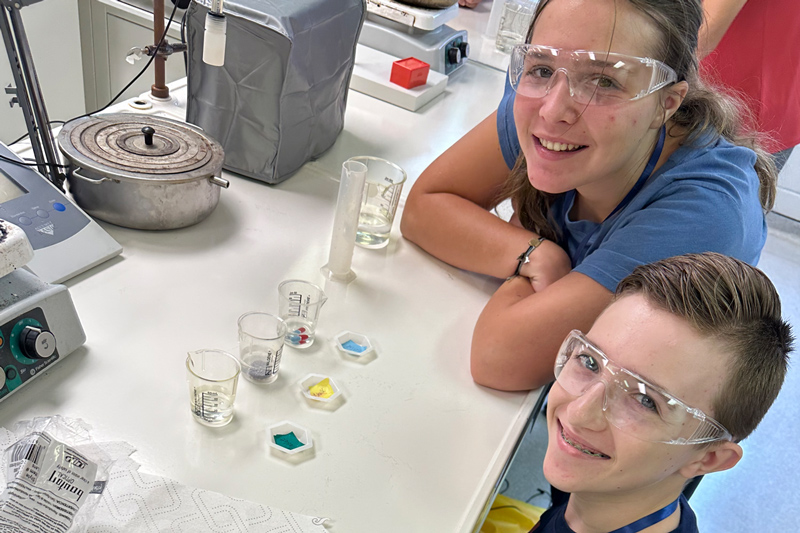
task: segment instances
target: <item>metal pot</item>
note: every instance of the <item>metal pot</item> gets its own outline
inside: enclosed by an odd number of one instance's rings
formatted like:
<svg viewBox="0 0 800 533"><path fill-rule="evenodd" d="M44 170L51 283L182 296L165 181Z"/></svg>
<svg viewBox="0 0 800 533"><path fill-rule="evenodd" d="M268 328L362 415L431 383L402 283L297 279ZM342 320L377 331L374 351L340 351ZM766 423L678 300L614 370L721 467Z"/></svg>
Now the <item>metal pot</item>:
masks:
<svg viewBox="0 0 800 533"><path fill-rule="evenodd" d="M70 163L68 174L69 189L77 204L93 217L125 227L152 230L174 229L193 225L205 219L217 205L221 187L227 188L230 182L220 177L224 155L221 145L194 126L167 118L125 113L80 118L67 123L58 136L59 148Z"/></svg>

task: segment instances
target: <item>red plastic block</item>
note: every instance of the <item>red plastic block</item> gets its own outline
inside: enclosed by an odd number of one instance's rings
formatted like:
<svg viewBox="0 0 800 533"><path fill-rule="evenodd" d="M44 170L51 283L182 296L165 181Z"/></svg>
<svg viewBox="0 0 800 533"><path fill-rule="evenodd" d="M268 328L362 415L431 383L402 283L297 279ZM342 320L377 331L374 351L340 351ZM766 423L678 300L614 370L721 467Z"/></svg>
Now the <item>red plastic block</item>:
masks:
<svg viewBox="0 0 800 533"><path fill-rule="evenodd" d="M408 89L423 85L427 82L427 79L430 68L430 64L412 57L410 57L393 62L390 79L390 81Z"/></svg>

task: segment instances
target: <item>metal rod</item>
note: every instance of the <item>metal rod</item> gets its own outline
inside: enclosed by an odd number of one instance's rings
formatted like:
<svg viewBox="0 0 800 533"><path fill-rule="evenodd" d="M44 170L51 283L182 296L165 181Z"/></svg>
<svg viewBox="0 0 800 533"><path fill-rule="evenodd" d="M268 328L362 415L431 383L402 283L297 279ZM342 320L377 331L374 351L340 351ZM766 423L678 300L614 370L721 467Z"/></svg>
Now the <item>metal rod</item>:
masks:
<svg viewBox="0 0 800 533"><path fill-rule="evenodd" d="M49 125L49 121L43 97L33 63L32 57L19 10L13 7L6 7L3 11L0 21L3 37L16 87L18 101L23 112L38 170L63 192L63 176L58 170L59 159L56 155L55 144Z"/></svg>
<svg viewBox="0 0 800 533"><path fill-rule="evenodd" d="M166 85L165 64L166 60L166 56L160 55L160 52L155 55L154 64L155 83L151 87L151 96L158 98L169 98L169 89ZM165 15L165 5L164 0L154 0L154 22L153 26L154 30L154 35L155 45L157 48L164 34L165 25L164 21ZM162 45L162 49L167 43L166 36Z"/></svg>

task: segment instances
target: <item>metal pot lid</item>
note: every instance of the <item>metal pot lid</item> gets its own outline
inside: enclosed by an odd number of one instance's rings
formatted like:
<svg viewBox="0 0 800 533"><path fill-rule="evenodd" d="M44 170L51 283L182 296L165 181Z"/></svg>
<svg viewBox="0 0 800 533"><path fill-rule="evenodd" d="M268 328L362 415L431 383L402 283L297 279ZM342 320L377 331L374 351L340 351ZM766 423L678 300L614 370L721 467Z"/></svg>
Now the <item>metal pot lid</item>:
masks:
<svg viewBox="0 0 800 533"><path fill-rule="evenodd" d="M163 117L125 113L116 113L79 118L67 123L60 132L58 138L59 148L72 163L82 168L92 170L110 178L181 183L220 174L225 153L220 144L192 125Z"/></svg>

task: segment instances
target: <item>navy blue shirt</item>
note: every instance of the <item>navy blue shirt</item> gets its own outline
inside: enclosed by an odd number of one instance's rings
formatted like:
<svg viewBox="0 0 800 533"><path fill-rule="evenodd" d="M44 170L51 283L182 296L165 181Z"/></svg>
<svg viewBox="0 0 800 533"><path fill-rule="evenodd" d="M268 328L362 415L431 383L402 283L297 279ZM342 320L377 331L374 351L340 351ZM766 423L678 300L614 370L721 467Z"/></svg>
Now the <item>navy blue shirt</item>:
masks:
<svg viewBox="0 0 800 533"><path fill-rule="evenodd" d="M537 525L532 529L530 533L574 533L565 520L565 511L567 506L567 502L556 507L552 507L543 513ZM688 502L682 494L679 499L680 511L681 515L679 526L670 533L699 533L696 521L696 517Z"/></svg>
<svg viewBox="0 0 800 533"><path fill-rule="evenodd" d="M572 259L575 271L583 273L613 292L619 282L637 266L677 255L710 251L728 255L752 264L757 263L767 235L767 227L759 197L759 181L754 169L756 154L751 150L731 143L723 138L712 141L707 137L676 150L663 165L652 174L643 187L623 209L600 224L585 220L571 220L569 216L575 194L567 193L558 196L550 208L562 234L561 243ZM513 115L514 92L507 80L505 93L498 110L497 123L500 145L507 165L512 168L520 151ZM582 250L578 250L588 234L590 238Z"/></svg>

